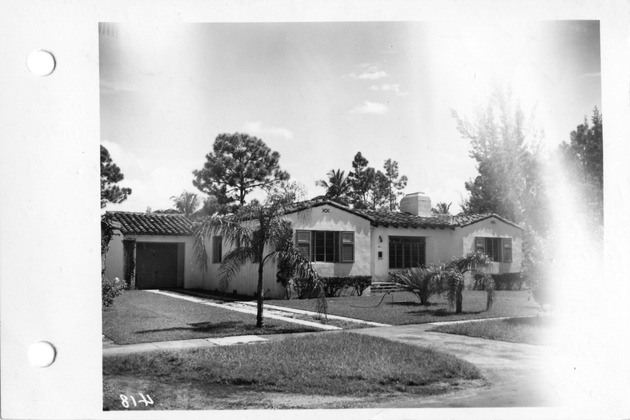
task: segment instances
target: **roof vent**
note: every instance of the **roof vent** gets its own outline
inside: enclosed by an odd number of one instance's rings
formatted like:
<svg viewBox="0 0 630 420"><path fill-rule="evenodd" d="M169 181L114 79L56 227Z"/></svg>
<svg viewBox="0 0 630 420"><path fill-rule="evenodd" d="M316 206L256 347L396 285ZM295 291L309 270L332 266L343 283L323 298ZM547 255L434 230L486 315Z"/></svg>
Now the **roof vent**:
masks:
<svg viewBox="0 0 630 420"><path fill-rule="evenodd" d="M432 215L431 208L431 199L422 192L417 192L409 194L402 198L400 205L400 211L406 213L418 216L426 217L430 217Z"/></svg>

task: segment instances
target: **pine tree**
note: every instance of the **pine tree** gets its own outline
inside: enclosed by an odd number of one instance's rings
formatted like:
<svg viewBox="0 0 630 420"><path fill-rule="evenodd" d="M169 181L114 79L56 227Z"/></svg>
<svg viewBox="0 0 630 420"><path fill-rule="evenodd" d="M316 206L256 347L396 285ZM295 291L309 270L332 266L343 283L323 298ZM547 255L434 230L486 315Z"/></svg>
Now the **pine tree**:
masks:
<svg viewBox="0 0 630 420"><path fill-rule="evenodd" d="M201 191L205 193L216 197L220 205L227 205L235 203L239 206L243 206L247 195L256 188L268 189L274 185L289 179L289 174L281 170L279 164L280 154L272 150L259 138L239 133L232 134L220 134L216 139L213 145L213 151L206 155L206 161L202 169L193 171L194 176L193 185Z"/></svg>
<svg viewBox="0 0 630 420"><path fill-rule="evenodd" d="M113 161L107 149L101 145L100 148L100 169L101 191L101 208L104 208L108 203L123 203L132 192L131 188L122 188L117 185L115 185L124 179L124 176L118 166Z"/></svg>
<svg viewBox="0 0 630 420"><path fill-rule="evenodd" d="M407 176L399 176L398 162L387 159L384 164L384 174L386 181L384 184L385 188L386 200L389 206L389 210L393 211L397 210L399 206L398 202L398 198L405 193L401 191L406 187L408 180Z"/></svg>

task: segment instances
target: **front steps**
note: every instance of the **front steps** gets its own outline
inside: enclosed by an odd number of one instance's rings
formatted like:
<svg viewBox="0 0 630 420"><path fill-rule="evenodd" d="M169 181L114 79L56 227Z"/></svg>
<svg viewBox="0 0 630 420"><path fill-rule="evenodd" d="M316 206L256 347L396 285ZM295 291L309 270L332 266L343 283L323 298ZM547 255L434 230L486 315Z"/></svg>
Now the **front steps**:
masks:
<svg viewBox="0 0 630 420"><path fill-rule="evenodd" d="M405 291L405 288L398 284L393 282L372 282L371 287L371 294L381 294L385 293Z"/></svg>

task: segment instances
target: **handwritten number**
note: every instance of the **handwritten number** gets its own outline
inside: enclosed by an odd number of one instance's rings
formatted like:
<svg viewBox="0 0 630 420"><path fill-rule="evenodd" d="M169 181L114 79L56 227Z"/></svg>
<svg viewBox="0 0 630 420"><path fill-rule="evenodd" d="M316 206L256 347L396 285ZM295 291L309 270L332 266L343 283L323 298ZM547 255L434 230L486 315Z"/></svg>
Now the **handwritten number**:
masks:
<svg viewBox="0 0 630 420"><path fill-rule="evenodd" d="M150 396L150 395L147 394L146 397L142 393L138 393L142 398L137 402L141 403L145 403L145 407L149 405L154 403Z"/></svg>
<svg viewBox="0 0 630 420"><path fill-rule="evenodd" d="M154 402L150 396L149 394L143 394L139 392L138 391L138 395L141 397L137 402L133 395L129 395L129 397L123 394L119 395L121 399L121 403L124 408L129 408L130 406L129 399L130 397L132 401L134 406L138 406L139 403L144 403L146 408L146 406L154 404Z"/></svg>

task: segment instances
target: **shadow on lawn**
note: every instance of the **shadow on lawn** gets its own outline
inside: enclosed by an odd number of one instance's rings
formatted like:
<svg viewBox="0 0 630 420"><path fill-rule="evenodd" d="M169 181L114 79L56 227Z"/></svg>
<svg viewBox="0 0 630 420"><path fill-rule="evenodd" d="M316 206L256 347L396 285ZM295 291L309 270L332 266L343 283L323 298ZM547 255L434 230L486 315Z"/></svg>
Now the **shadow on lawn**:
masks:
<svg viewBox="0 0 630 420"><path fill-rule="evenodd" d="M436 306L441 304L428 302L428 304L427 305L423 305L419 302L407 301L403 301L401 302L391 302L387 305L402 306L425 307Z"/></svg>
<svg viewBox="0 0 630 420"><path fill-rule="evenodd" d="M487 311L463 311L457 314L454 311L443 308L437 309L429 309L414 311L410 311L406 313L408 314L422 316L444 317L448 316L461 315L474 315L486 312Z"/></svg>
<svg viewBox="0 0 630 420"><path fill-rule="evenodd" d="M215 323L209 322L194 323L186 324L191 327L177 327L157 329L138 331L137 334L143 334L160 332L169 331L177 331L179 330L184 331L207 332L216 332L222 330L228 330L237 328L242 329L247 329L247 326L243 322L235 321L226 321L222 322Z"/></svg>
<svg viewBox="0 0 630 420"><path fill-rule="evenodd" d="M273 325L265 324L262 329L256 328L255 323L246 323L239 321L225 321L223 322L211 322L189 323L189 327L175 327L137 331L136 334L148 334L165 332L170 331L186 331L203 334L230 335L244 335L253 333L260 334L286 334L304 332L314 332L320 330L310 327L295 327L289 328L277 325Z"/></svg>

